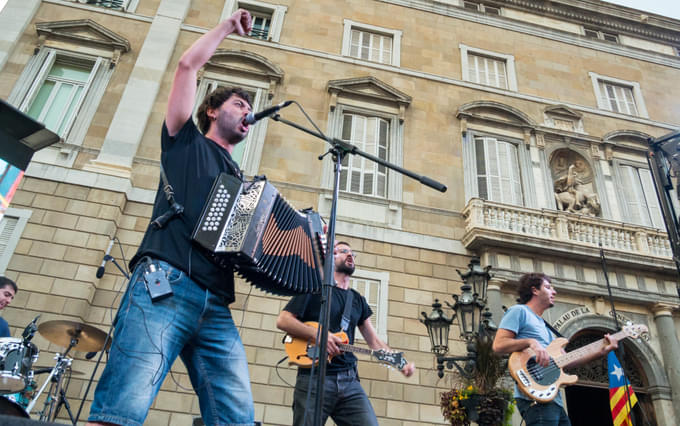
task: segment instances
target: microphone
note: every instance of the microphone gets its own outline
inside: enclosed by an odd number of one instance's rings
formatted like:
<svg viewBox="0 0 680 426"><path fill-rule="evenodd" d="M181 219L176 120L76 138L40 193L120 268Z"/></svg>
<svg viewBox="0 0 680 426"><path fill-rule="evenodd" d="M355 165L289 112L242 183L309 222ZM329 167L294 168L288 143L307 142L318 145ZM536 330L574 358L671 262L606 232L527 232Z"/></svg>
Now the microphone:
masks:
<svg viewBox="0 0 680 426"><path fill-rule="evenodd" d="M38 329L36 324L38 319L40 318L41 314L37 315L32 321L25 329L22 334L22 336L24 343L28 342L34 337L35 333Z"/></svg>
<svg viewBox="0 0 680 426"><path fill-rule="evenodd" d="M279 111L281 109L290 105L294 101L285 101L281 103L256 113L251 112L247 114L246 118L243 120L244 124L249 125L253 124L260 120L268 117Z"/></svg>
<svg viewBox="0 0 680 426"><path fill-rule="evenodd" d="M96 278L100 278L104 275L106 263L111 259L110 253L116 239L112 238L111 239L108 246L100 266L97 270L96 273Z"/></svg>

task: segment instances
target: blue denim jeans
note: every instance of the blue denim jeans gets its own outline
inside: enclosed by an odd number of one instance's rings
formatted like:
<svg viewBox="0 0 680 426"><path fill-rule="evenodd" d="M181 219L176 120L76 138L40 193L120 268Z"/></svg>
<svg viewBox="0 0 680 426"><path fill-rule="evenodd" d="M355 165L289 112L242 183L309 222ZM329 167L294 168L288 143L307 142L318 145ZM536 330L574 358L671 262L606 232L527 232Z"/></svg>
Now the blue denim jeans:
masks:
<svg viewBox="0 0 680 426"><path fill-rule="evenodd" d="M329 415L338 426L379 426L373 409L364 391L354 370L350 370L336 375L326 375L324 386L323 415L322 425L326 423ZM316 391L317 375L312 378L312 390L307 403L307 393L310 382L310 376L306 374L298 374L294 394L293 410L294 414L293 426L306 426L314 424L314 410Z"/></svg>
<svg viewBox="0 0 680 426"><path fill-rule="evenodd" d="M539 403L521 398L516 398L518 409L527 426L571 426L570 421L563 407L554 402L546 403L548 404Z"/></svg>
<svg viewBox="0 0 680 426"><path fill-rule="evenodd" d="M173 296L152 303L144 281L143 272L148 263L141 261L134 270L114 323L115 329L108 362L97 386L89 417L89 421L108 422L121 425L142 425L166 375L176 358L180 356L186 367L195 392L198 396L201 414L206 425L253 425L254 413L246 355L230 311L221 298L196 284L183 272L162 261L156 261L166 273L172 287Z"/></svg>

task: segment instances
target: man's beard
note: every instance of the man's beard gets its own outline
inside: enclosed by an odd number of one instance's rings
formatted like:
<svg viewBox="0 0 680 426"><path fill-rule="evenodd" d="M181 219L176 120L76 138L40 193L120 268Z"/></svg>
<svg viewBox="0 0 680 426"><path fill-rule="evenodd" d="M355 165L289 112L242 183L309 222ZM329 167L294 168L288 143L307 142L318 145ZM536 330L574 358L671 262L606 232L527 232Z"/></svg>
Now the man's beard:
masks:
<svg viewBox="0 0 680 426"><path fill-rule="evenodd" d="M336 266L336 272L343 273L349 276L353 275L353 273L355 270L355 265L347 265L346 261L341 263L341 264Z"/></svg>

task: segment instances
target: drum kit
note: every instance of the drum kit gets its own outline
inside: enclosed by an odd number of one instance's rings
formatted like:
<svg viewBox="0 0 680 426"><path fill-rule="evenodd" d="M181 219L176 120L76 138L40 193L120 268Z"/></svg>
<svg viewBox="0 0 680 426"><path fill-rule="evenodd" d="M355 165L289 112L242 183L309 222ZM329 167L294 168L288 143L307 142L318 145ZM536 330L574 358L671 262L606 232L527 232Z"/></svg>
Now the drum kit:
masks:
<svg viewBox="0 0 680 426"><path fill-rule="evenodd" d="M31 412L42 394L49 385L38 420L46 422L55 420L62 406L67 410L72 424L76 422L70 408L66 395L71 376L82 374L71 369L72 359L67 356L71 349L93 353L103 350L107 341L107 334L98 328L77 322L62 320L54 320L45 322L36 327L38 316L26 327L21 338L4 337L0 339L0 414L30 418ZM54 367L34 367L34 363L38 360L39 350L31 341L36 331L47 340L66 349L63 353L56 353L54 358L56 362ZM49 373L43 384L37 388L36 375Z"/></svg>

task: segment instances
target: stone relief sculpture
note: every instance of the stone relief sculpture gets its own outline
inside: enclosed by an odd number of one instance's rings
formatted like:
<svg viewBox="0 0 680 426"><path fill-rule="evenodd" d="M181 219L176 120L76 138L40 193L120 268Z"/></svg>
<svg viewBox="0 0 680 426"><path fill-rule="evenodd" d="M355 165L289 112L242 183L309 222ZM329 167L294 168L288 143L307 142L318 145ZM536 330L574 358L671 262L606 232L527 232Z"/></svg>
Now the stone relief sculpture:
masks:
<svg viewBox="0 0 680 426"><path fill-rule="evenodd" d="M551 161L551 170L554 181L553 183L555 200L558 209L564 211L592 216L599 216L601 211L600 202L598 196L593 190L593 172L585 159L575 152L567 149L563 149L555 152Z"/></svg>

